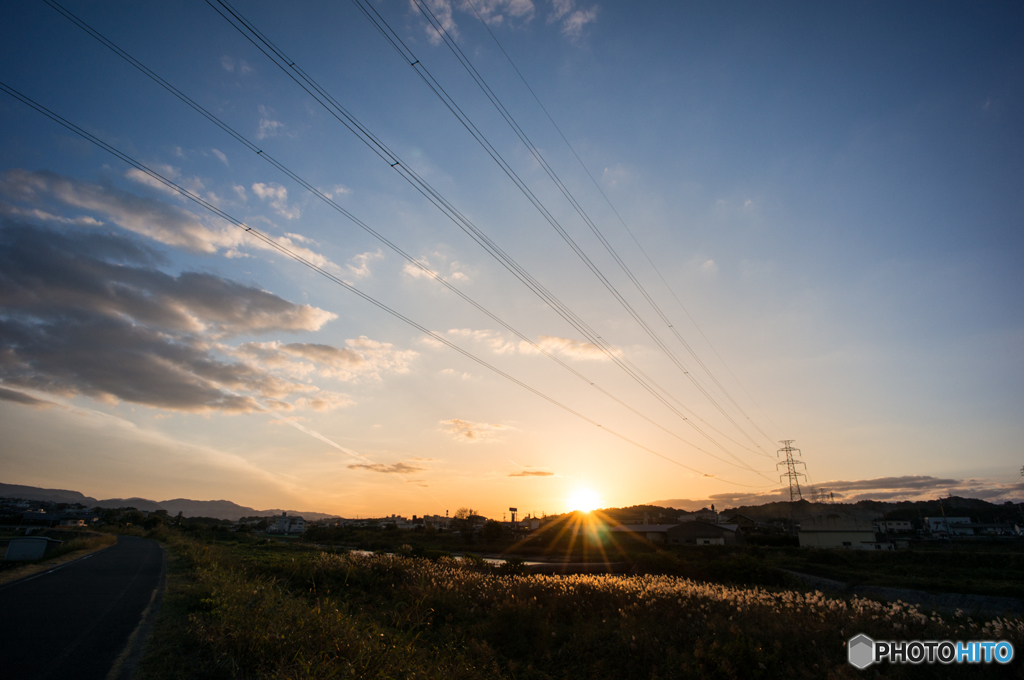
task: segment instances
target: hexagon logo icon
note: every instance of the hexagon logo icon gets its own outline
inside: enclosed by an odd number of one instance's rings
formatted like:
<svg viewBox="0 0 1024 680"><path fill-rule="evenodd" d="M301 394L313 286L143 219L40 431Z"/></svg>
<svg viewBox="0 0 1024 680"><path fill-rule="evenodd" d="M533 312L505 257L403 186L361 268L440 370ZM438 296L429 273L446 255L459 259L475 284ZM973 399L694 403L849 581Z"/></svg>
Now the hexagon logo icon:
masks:
<svg viewBox="0 0 1024 680"><path fill-rule="evenodd" d="M872 664L874 653L874 640L863 634L859 634L848 641L848 657L849 663L858 669L863 669Z"/></svg>

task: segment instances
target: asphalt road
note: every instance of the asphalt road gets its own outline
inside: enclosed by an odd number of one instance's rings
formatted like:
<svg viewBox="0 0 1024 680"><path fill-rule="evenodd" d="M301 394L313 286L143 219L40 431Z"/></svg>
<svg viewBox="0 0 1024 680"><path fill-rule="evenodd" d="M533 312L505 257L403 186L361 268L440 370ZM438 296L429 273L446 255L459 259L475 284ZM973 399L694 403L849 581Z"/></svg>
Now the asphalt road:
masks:
<svg viewBox="0 0 1024 680"><path fill-rule="evenodd" d="M13 679L102 680L108 676L115 661L126 646L159 584L163 557L160 545L153 541L120 536L116 545L50 572L0 587L0 677Z"/></svg>

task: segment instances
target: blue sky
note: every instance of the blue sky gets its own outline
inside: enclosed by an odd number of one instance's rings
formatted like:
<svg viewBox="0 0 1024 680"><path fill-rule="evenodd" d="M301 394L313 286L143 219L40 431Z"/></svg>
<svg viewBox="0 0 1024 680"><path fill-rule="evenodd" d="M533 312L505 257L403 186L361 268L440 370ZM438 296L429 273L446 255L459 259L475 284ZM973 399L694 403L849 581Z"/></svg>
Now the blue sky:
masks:
<svg viewBox="0 0 1024 680"><path fill-rule="evenodd" d="M465 1L430 0L430 7L562 181L711 373L696 365L410 2L376 1L373 6L599 269L689 370L707 396L673 365L352 3L238 3L237 10L610 345L609 357L524 287L205 3L100 5L67 1L66 8L332 199L586 379L575 377L407 262L173 97L43 2L17 4L0 30L0 80L427 328L596 423L592 425L495 374L276 252L8 96L0 98L0 196L5 270L0 281L0 413L5 482L76 489L93 496L228 498L253 507L294 507L346 514L434 514L469 505L495 517L511 505L526 511L562 512L580 489L591 489L607 506L673 499L688 507L777 497L776 441L795 438L813 484L849 499L961 494L1019 500L1024 396L1022 237L1024 50L1018 41L1024 14L1017 4L862 3L854 5L479 1L477 8L644 250L640 250ZM667 390L684 420L623 373L612 358L627 359ZM593 389L593 381L644 418Z"/></svg>

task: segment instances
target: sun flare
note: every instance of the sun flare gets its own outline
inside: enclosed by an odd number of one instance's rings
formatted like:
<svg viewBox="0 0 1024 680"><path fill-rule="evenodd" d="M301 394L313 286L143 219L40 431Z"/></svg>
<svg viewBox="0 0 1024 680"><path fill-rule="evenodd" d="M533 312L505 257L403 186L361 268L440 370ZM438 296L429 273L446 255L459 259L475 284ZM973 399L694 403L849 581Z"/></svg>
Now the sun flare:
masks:
<svg viewBox="0 0 1024 680"><path fill-rule="evenodd" d="M573 511L590 512L600 507L602 502L597 493L590 489L582 488L574 491L568 499L569 508Z"/></svg>

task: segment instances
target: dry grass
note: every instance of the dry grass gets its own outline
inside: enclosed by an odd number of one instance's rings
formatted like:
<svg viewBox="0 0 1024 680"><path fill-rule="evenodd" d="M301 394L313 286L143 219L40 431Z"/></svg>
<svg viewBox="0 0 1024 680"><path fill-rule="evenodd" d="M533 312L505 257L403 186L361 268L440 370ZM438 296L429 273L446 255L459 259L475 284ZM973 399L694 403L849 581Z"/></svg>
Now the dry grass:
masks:
<svg viewBox="0 0 1024 680"><path fill-rule="evenodd" d="M175 549L188 596L175 616L164 621L165 632L177 625L180 642L150 656L143 679L178 677L269 678L605 678L698 678L859 677L846 662L845 641L861 631L877 639L1006 639L1024 650L1024 622L1007 617L978 622L959 613L946 618L902 603L884 604L872 600L827 598L820 593L707 584L670 576L507 576L463 560L327 553L267 545L215 546L180 541ZM943 677L1019 676L1019 661L1011 667L942 667ZM934 677L935 666L880 666L877 671L888 677Z"/></svg>
<svg viewBox="0 0 1024 680"><path fill-rule="evenodd" d="M54 551L51 556L44 560L23 564L0 571L0 585L8 583L40 573L113 545L117 541L117 537L109 534L92 534L67 541Z"/></svg>

